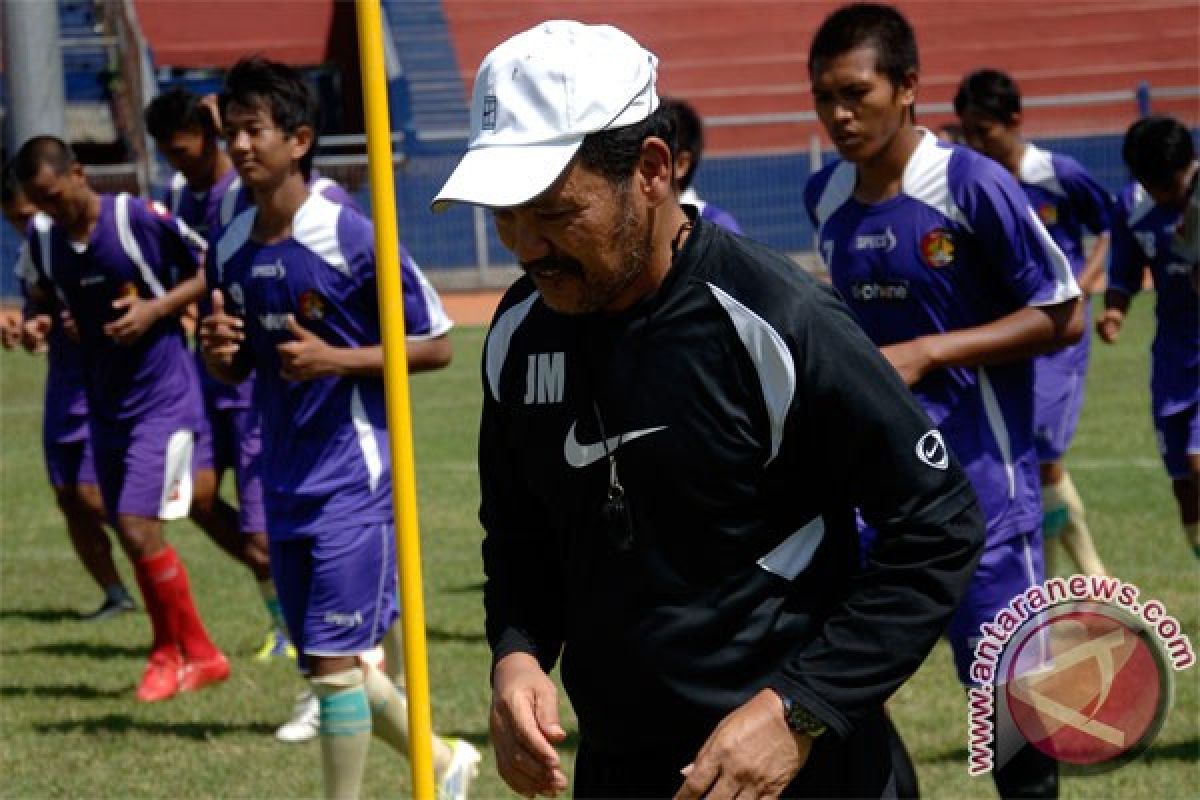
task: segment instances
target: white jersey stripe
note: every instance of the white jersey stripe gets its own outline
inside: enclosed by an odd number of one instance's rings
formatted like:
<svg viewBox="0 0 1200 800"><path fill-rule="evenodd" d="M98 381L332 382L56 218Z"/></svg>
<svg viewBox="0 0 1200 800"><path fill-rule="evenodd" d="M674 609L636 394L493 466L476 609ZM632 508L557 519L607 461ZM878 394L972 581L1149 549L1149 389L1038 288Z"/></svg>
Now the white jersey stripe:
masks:
<svg viewBox="0 0 1200 800"><path fill-rule="evenodd" d="M493 398L498 402L500 401L500 377L506 359L513 334L525 319L539 295L534 291L524 300L505 311L494 323L487 336L485 368L488 382Z"/></svg>
<svg viewBox="0 0 1200 800"><path fill-rule="evenodd" d="M777 455L782 442L786 418L794 397L796 385L795 366L783 339L764 319L713 283L707 283L708 288L729 316L757 372L771 427L770 453L765 463L769 464Z"/></svg>
<svg viewBox="0 0 1200 800"><path fill-rule="evenodd" d="M369 480L369 488L373 493L378 486L383 470L382 461L379 445L375 437L375 432L367 416L358 387L354 386L351 396L351 420L354 427L368 472Z"/></svg>
<svg viewBox="0 0 1200 800"><path fill-rule="evenodd" d="M763 569L786 580L792 581L810 564L816 549L823 540L826 532L822 517L818 516L792 534L773 550L758 560L757 564Z"/></svg>
<svg viewBox="0 0 1200 800"><path fill-rule="evenodd" d="M1015 469L1011 441L999 402L985 368L980 366L977 370L980 392L983 403L985 415L994 439L1000 452L1007 480L1008 488L1007 496L1011 499L1015 497Z"/></svg>
<svg viewBox="0 0 1200 800"><path fill-rule="evenodd" d="M137 267L144 282L155 297L162 297L165 293L165 289L144 257L131 227L128 206L131 197L125 193L121 193L116 198L115 206L116 216L116 224L119 240L128 257Z"/></svg>

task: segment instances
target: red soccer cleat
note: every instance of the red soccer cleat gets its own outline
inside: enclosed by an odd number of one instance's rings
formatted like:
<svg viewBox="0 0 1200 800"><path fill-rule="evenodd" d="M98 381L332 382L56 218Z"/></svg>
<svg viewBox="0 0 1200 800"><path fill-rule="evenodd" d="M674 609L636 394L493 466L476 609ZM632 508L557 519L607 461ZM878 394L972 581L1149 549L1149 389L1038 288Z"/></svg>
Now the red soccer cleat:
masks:
<svg viewBox="0 0 1200 800"><path fill-rule="evenodd" d="M187 661L182 667L179 673L179 692L185 692L196 691L209 685L221 682L227 679L230 673L229 663L223 654L218 652L212 658L202 661Z"/></svg>
<svg viewBox="0 0 1200 800"><path fill-rule="evenodd" d="M178 656L165 651L159 651L151 654L136 691L137 700L144 702L159 702L170 698L180 690L180 660Z"/></svg>

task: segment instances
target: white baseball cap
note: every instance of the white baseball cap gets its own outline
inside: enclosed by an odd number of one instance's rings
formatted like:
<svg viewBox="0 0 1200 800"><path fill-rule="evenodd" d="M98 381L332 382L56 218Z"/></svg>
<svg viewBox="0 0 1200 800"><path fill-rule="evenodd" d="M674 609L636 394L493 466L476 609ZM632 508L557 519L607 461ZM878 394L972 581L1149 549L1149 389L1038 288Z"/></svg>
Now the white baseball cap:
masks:
<svg viewBox="0 0 1200 800"><path fill-rule="evenodd" d="M471 106L471 131L467 151L431 205L434 211L443 211L455 202L498 208L518 206L536 197L555 182L573 158L587 134L625 127L646 119L660 104L655 88L657 58L625 33L609 25L586 25L572 20L548 20L501 43L484 58L476 77Z"/></svg>

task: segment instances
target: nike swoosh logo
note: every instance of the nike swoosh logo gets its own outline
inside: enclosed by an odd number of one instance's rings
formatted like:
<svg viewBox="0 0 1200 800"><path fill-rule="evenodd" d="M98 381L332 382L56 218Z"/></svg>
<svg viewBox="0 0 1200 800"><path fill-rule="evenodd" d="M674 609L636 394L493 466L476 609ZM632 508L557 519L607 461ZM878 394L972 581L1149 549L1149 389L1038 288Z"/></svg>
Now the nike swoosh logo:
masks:
<svg viewBox="0 0 1200 800"><path fill-rule="evenodd" d="M589 444L580 444L576 437L576 423L573 422L565 440L563 451L566 462L573 468L582 468L588 466L606 457L606 453L613 453L621 446L641 437L666 429L666 425L632 431L617 435L600 442Z"/></svg>

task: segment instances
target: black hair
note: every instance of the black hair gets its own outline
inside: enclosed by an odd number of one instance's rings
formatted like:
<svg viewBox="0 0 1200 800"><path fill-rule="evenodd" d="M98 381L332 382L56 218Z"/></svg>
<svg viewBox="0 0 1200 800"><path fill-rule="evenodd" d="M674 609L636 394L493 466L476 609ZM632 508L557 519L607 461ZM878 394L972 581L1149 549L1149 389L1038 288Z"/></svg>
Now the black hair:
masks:
<svg viewBox="0 0 1200 800"><path fill-rule="evenodd" d="M1153 115L1138 120L1127 130L1122 147L1122 157L1134 179L1146 186L1160 187L1170 184L1177 174L1186 169L1196 158L1194 142L1188 129L1176 119L1168 116Z"/></svg>
<svg viewBox="0 0 1200 800"><path fill-rule="evenodd" d="M979 113L1003 123L1009 123L1013 116L1021 112L1021 96L1018 86L1010 76L999 70L985 68L973 71L962 79L954 98L954 106L956 113L960 116L969 111Z"/></svg>
<svg viewBox="0 0 1200 800"><path fill-rule="evenodd" d="M621 128L593 133L586 136L579 149L578 158L584 167L599 173L614 185L624 185L632 175L641 157L641 144L649 137L657 137L667 143L672 160L676 150L676 121L670 110L660 103L659 107L643 121Z"/></svg>
<svg viewBox="0 0 1200 800"><path fill-rule="evenodd" d="M861 47L872 46L876 55L876 70L888 77L893 86L900 86L908 73L919 71L919 59L915 33L906 18L892 6L870 3L855 3L838 8L824 20L814 36L809 51L808 67L810 75L815 75L820 65L828 60Z"/></svg>
<svg viewBox="0 0 1200 800"><path fill-rule="evenodd" d="M305 180L309 179L316 148L316 136L318 132L318 105L316 94L300 73L290 66L258 56L253 56L238 61L227 74L219 99L219 107L223 119L231 103L251 108L264 107L269 113L275 125L286 134L294 135L300 127L309 127L313 133L313 144L300 160L300 168Z"/></svg>
<svg viewBox="0 0 1200 800"><path fill-rule="evenodd" d="M175 133L191 127L198 127L206 138L215 138L218 134L215 120L210 110L203 105L201 96L183 87L175 86L158 95L145 108L143 117L150 136L158 140L165 140Z"/></svg>
<svg viewBox="0 0 1200 800"><path fill-rule="evenodd" d="M17 181L23 183L32 179L44 165L49 166L54 170L56 175L64 175L77 160L71 147L58 137L49 135L39 135L29 139L20 147L11 164L13 174Z"/></svg>
<svg viewBox="0 0 1200 800"><path fill-rule="evenodd" d="M704 139L703 124L699 115L691 105L682 99L671 97L662 97L661 102L674 116L676 127L676 153L689 152L693 157L686 173L677 175L676 181L681 191L689 188L702 158L704 149Z"/></svg>

